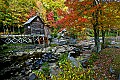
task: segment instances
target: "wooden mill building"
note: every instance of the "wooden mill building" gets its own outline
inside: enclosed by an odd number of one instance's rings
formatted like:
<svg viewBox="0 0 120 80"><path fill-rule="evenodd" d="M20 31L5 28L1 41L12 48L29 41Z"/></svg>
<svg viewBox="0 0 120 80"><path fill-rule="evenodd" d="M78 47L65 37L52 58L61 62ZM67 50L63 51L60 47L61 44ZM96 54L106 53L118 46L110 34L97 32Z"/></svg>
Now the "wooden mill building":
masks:
<svg viewBox="0 0 120 80"><path fill-rule="evenodd" d="M28 21L24 23L24 34L26 35L30 35L38 39L34 39L39 41L38 42L39 44L43 44L44 40L46 44L47 42L48 44L48 40L50 37L50 26L45 24L42 19L41 17L40 19L40 17L36 15L37 16L34 16L28 20Z"/></svg>

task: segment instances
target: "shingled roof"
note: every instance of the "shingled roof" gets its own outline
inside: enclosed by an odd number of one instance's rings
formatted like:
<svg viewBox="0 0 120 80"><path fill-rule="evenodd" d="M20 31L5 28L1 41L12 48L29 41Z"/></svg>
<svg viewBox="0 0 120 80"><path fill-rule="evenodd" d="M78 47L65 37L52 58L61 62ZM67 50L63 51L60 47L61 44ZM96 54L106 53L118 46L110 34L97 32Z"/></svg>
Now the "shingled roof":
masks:
<svg viewBox="0 0 120 80"><path fill-rule="evenodd" d="M36 16L31 17L28 21L23 24L23 25L30 24L35 18L39 17L41 21L42 22L43 22L41 18L40 17L36 15Z"/></svg>

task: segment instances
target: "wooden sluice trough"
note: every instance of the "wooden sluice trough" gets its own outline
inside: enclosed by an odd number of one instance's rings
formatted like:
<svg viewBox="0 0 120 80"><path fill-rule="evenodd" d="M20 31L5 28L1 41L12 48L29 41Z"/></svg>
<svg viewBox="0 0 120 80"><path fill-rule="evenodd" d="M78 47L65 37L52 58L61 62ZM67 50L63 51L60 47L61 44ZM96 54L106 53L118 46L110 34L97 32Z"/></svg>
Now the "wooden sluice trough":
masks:
<svg viewBox="0 0 120 80"><path fill-rule="evenodd" d="M46 42L46 37L45 39L44 35L1 35L1 38L0 38L2 42L7 43L5 44L14 43L33 43L38 42L38 44L41 37L42 37L41 41L44 41L45 40ZM41 42L41 43L42 43L43 42Z"/></svg>

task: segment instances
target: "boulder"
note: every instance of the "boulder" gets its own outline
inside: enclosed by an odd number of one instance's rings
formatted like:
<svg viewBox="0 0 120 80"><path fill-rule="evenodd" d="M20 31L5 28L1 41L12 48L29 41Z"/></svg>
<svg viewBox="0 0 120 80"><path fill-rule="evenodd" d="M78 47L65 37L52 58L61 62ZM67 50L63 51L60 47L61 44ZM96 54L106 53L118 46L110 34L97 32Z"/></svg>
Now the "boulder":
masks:
<svg viewBox="0 0 120 80"><path fill-rule="evenodd" d="M37 79L37 77L35 73L30 73L29 76L29 80L33 80Z"/></svg>
<svg viewBox="0 0 120 80"><path fill-rule="evenodd" d="M56 53L63 53L67 50L65 48L61 46L62 47L58 47L55 52Z"/></svg>
<svg viewBox="0 0 120 80"><path fill-rule="evenodd" d="M65 45L67 44L67 40L60 40L59 43L60 46Z"/></svg>
<svg viewBox="0 0 120 80"><path fill-rule="evenodd" d="M71 53L68 54L68 59L71 60L72 64L77 67L79 67L79 63L72 55L71 57Z"/></svg>
<svg viewBox="0 0 120 80"><path fill-rule="evenodd" d="M80 62L83 67L83 68L87 68L88 66L88 60L86 59L81 60Z"/></svg>

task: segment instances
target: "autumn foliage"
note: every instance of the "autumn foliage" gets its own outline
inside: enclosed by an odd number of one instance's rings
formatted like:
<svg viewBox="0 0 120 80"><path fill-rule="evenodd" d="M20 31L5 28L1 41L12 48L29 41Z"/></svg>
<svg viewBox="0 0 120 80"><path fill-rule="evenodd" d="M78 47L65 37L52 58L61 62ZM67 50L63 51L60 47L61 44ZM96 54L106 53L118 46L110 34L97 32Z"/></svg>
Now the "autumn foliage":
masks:
<svg viewBox="0 0 120 80"><path fill-rule="evenodd" d="M114 19L119 12L118 9L118 7L119 3L113 2L98 2L98 3L93 0L86 0L82 1L76 0L66 0L65 3L65 4L68 8L68 10L66 11L61 10L63 9L57 9L57 13L59 17L59 19L56 23L57 25L61 25L63 27L70 27L83 26L84 28L84 25L86 22L93 25L94 24L98 21L98 25L102 26L101 25L107 26L109 22L111 24L109 25L113 25L112 26L116 24L111 23L110 22L113 22L113 19L115 22L115 19ZM95 18L94 16L93 18L93 13L97 15L98 18L96 20ZM115 4L117 5L115 8Z"/></svg>
<svg viewBox="0 0 120 80"><path fill-rule="evenodd" d="M66 11L62 11L61 9L57 9L57 14L58 14L60 19L55 23L59 26L66 27L72 27L77 28L79 27L77 26L82 26L78 28L83 28L85 25L84 24L88 22L88 19L86 17L85 18L83 14L87 14L89 12L87 11L86 10L86 6L90 5L93 3L89 1L84 1L80 2L79 0L72 1L70 0L66 0L65 3L65 4L68 8L68 10Z"/></svg>
<svg viewBox="0 0 120 80"><path fill-rule="evenodd" d="M27 18L29 19L30 18L36 15L36 13L35 9L31 9L26 17Z"/></svg>
<svg viewBox="0 0 120 80"><path fill-rule="evenodd" d="M47 16L47 20L50 21L54 20L54 13L52 11L48 13Z"/></svg>

